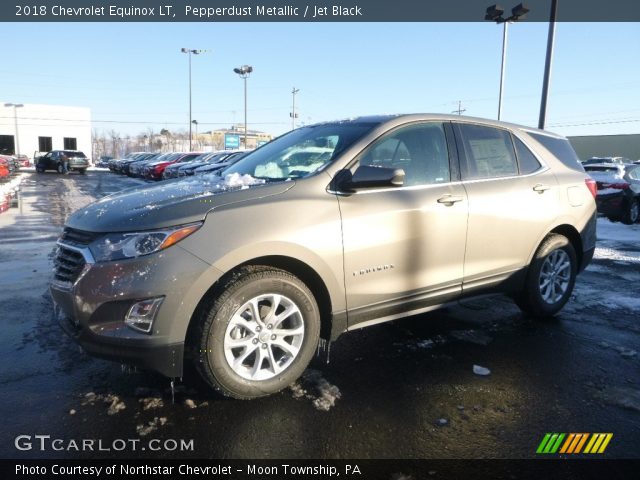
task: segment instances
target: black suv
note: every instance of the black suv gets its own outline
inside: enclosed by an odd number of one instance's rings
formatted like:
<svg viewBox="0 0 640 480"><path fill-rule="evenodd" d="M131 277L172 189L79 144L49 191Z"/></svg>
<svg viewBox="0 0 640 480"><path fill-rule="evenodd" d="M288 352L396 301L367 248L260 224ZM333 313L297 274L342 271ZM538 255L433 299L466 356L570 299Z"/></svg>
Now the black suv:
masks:
<svg viewBox="0 0 640 480"><path fill-rule="evenodd" d="M78 171L80 174L84 174L89 165L89 160L83 152L71 150L54 150L33 159L38 173L42 173L47 170L55 170L59 173L65 173L64 162L68 162L67 167L69 171L74 170Z"/></svg>

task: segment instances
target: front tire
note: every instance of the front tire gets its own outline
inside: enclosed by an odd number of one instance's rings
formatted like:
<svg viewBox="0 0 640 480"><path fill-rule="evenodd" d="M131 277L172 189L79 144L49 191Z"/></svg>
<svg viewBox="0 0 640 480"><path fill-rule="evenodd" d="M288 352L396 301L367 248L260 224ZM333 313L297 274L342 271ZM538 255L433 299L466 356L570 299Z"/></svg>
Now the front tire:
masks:
<svg viewBox="0 0 640 480"><path fill-rule="evenodd" d="M567 302L573 290L577 273L577 258L574 248L567 238L558 234L550 234L544 240L539 247L529 267L524 289L516 299L516 303L522 311L534 317L545 318L551 317L560 311Z"/></svg>
<svg viewBox="0 0 640 480"><path fill-rule="evenodd" d="M209 306L204 308L195 330L195 346L198 350L195 365L198 372L209 385L224 395L238 399L252 399L276 393L296 380L303 372L314 355L318 343L320 328L320 313L313 294L301 280L285 271L270 267L242 267L227 279L220 288L216 297Z"/></svg>

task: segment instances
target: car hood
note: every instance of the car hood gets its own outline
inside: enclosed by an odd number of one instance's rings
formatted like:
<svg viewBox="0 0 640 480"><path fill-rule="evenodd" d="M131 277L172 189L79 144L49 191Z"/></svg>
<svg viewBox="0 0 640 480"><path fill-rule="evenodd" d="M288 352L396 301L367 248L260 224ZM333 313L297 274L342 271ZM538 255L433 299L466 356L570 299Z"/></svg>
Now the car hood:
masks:
<svg viewBox="0 0 640 480"><path fill-rule="evenodd" d="M67 219L66 226L76 229L93 232L124 232L148 230L191 223L204 220L208 212L218 206L261 198L283 193L295 185L294 181L264 183L247 175L232 174L224 178L214 175L206 175L166 181L159 184L133 188L103 198L75 212Z"/></svg>

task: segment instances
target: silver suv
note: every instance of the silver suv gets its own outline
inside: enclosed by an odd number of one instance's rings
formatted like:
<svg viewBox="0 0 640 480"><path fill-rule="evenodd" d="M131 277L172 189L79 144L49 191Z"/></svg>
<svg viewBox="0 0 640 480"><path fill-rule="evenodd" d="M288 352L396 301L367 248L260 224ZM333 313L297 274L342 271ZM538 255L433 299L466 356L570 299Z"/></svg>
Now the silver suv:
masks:
<svg viewBox="0 0 640 480"><path fill-rule="evenodd" d="M59 241L51 290L64 327L90 354L149 368L172 378L181 376L186 362L192 362L207 383L225 395L245 399L274 393L293 382L307 367L321 338L330 341L349 330L428 311L469 296L493 292L509 294L523 311L538 318L556 314L570 298L576 276L592 260L596 236L595 182L586 175L567 139L528 127L442 114L365 117L304 127L281 136L216 175L175 180L122 192L102 199L72 214Z"/></svg>

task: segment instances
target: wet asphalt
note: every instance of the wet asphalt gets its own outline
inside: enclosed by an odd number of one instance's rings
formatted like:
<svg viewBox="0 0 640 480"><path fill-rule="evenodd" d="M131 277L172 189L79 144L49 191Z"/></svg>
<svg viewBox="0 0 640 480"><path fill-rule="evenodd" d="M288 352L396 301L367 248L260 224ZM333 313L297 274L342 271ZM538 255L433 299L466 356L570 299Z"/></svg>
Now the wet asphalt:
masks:
<svg viewBox="0 0 640 480"><path fill-rule="evenodd" d="M640 241L608 242L587 271L580 276L572 301L555 320L540 323L524 318L508 298L499 297L479 299L431 313L346 334L331 346L329 356L321 353L299 383L269 398L251 401L228 400L215 395L190 376L177 385L173 402L168 380L154 373L123 370L120 365L88 356L63 334L54 317L47 286L51 271L53 249L66 217L74 210L95 199L142 182L102 171L83 175L31 174L22 183L20 205L0 215L0 366L0 458L61 458L162 457L287 459L396 458L532 458L545 432L613 432L613 437L605 453L606 458L640 458ZM40 449L36 441L30 450L17 450L15 437L40 434L65 441L99 438L107 449L118 439L141 439L140 447L152 439L193 441L193 450L156 452L148 450L88 451ZM489 376L474 374L474 365L489 369ZM631 228L640 240L640 224Z"/></svg>

